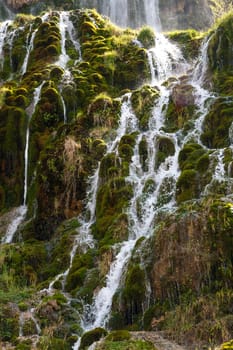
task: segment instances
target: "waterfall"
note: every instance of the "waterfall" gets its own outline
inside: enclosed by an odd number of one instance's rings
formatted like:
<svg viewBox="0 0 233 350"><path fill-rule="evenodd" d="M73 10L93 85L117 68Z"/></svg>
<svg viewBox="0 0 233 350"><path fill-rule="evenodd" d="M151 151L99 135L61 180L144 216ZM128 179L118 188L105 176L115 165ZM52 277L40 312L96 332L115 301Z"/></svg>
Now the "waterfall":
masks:
<svg viewBox="0 0 233 350"><path fill-rule="evenodd" d="M13 220L11 222L8 227L5 235L2 239L1 243L11 243L18 228L20 224L24 221L27 211L27 206L26 204L28 188L28 166L29 148L30 126L30 121L40 97L40 94L43 83L35 89L32 104L28 107L29 113L30 111L27 125L26 134L25 144L24 157L24 185L23 200L23 204L19 207L15 209Z"/></svg>
<svg viewBox="0 0 233 350"><path fill-rule="evenodd" d="M150 0L144 0L145 12L145 17L146 19L145 24L149 26L150 26L158 31L161 31L161 24L159 14L159 0L155 0L154 2Z"/></svg>
<svg viewBox="0 0 233 350"><path fill-rule="evenodd" d="M58 60L57 64L64 69L65 69L68 61L69 61L69 57L67 53L66 54L66 49L65 44L66 46L66 39L67 21L67 16L66 12L62 11L60 13L59 25L61 37L61 53Z"/></svg>
<svg viewBox="0 0 233 350"><path fill-rule="evenodd" d="M31 23L30 27L26 40L26 54L21 70L21 74L23 75L25 74L27 70L29 57L31 52L33 48L34 37L35 37L36 32L35 30L32 34L32 25Z"/></svg>
<svg viewBox="0 0 233 350"><path fill-rule="evenodd" d="M63 45L65 50L65 35L64 31L68 33L70 39L76 51L78 52L79 56L79 60L81 60L82 59L81 48L80 44L76 37L75 32L75 30L72 22L69 18L69 12L62 11L60 15L60 24L62 27L63 38L62 41L62 47ZM61 18L62 16L62 20Z"/></svg>
<svg viewBox="0 0 233 350"><path fill-rule="evenodd" d="M162 82L172 76L176 76L186 70L190 66L184 60L183 56L180 49L176 46L169 42L169 40L162 34L156 32L155 42L155 46L148 51L149 63L151 74L152 81L151 84L154 85L157 81Z"/></svg>
<svg viewBox="0 0 233 350"><path fill-rule="evenodd" d="M162 82L170 76L176 74L186 68L184 60L179 49L160 36L158 45L161 50L151 50L148 54L148 59L152 71L152 85L156 85L160 92L160 96L156 102L149 121L149 127L147 131L140 131L137 118L133 111L131 104L131 94L129 93L122 98L121 115L115 139L115 140L108 143L107 152L117 152L117 146L122 136L127 133L138 132L134 148L134 153L130 165L130 170L129 175L125 180L133 187L133 195L128 208L127 213L129 224L129 239L121 243L117 243L113 248L116 254L106 278L105 286L99 290L95 296L91 305L86 305L82 321L82 326L85 331L98 327L105 327L109 319L111 310L113 296L120 285L123 274L129 261L136 243L139 238L144 237L149 238L153 233L157 213L162 210L172 210L176 207L175 198L175 184L179 175L178 156L181 146L178 142L176 133L167 133L163 132L165 107L168 103L170 93L168 89L162 85ZM158 151L156 146L160 137L166 137L174 144L174 154L169 156L157 167L155 165L156 156ZM145 171L142 167L139 151L139 145L143 137L146 142L148 154L147 165ZM153 189L147 192L145 190L147 182L152 180L154 184ZM78 340L72 349L77 350L80 345L80 340ZM164 190L169 183L169 193L164 196ZM156 75L153 74L156 69Z"/></svg>
<svg viewBox="0 0 233 350"><path fill-rule="evenodd" d="M111 21L119 26L124 27L140 27L144 25L147 25L161 32L161 24L159 16L159 1L157 0L121 0L116 1L114 0L105 0L100 4L102 5L97 8L100 12L109 17Z"/></svg>
<svg viewBox="0 0 233 350"><path fill-rule="evenodd" d="M63 97L61 93L60 95L61 101L63 109L63 113L64 123L66 124L67 123L67 119L66 108L65 102Z"/></svg>
<svg viewBox="0 0 233 350"><path fill-rule="evenodd" d="M1 68L3 68L4 61L3 48L3 47L5 43L5 39L6 41L8 29L12 22L11 20L4 21L6 22L1 23L0 30L0 56Z"/></svg>

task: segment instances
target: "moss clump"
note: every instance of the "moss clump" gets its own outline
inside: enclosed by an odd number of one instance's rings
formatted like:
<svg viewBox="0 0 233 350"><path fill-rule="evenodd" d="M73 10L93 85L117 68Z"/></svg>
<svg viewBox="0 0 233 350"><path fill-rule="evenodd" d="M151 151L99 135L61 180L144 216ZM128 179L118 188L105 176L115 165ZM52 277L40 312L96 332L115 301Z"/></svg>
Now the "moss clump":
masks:
<svg viewBox="0 0 233 350"><path fill-rule="evenodd" d="M128 135L127 134L123 136L120 141L118 147L119 156L124 160L127 162L130 162L134 152L133 148L135 144L135 136L134 134Z"/></svg>
<svg viewBox="0 0 233 350"><path fill-rule="evenodd" d="M229 340L231 341L226 342L221 345L220 350L233 350L233 340Z"/></svg>
<svg viewBox="0 0 233 350"><path fill-rule="evenodd" d="M139 144L139 148L140 162L141 162L143 171L147 171L148 169L147 158L148 160L148 146L147 141L145 137L143 137L140 142Z"/></svg>
<svg viewBox="0 0 233 350"><path fill-rule="evenodd" d="M184 170L179 177L177 183L177 194L176 198L179 203L183 201L190 200L197 197L198 195L198 172L192 169L188 169L190 170Z"/></svg>
<svg viewBox="0 0 233 350"><path fill-rule="evenodd" d="M229 100L227 101L223 98L218 98L211 106L209 111L205 118L203 125L203 132L201 136L201 140L207 147L212 148L221 148L226 147L230 145L229 133L229 129L233 121L232 113L233 111L233 101Z"/></svg>
<svg viewBox="0 0 233 350"><path fill-rule="evenodd" d="M189 85L184 82L180 84L176 84L172 91L169 101L168 107L165 114L165 130L168 132L173 132L178 130L185 126L188 121L193 118L195 110L195 104L193 92L193 86Z"/></svg>
<svg viewBox="0 0 233 350"><path fill-rule="evenodd" d="M182 171L182 172L177 182L177 194L176 198L179 203L183 201L192 199L198 197L204 187L210 179L211 174L208 171L210 162L209 158L209 154L198 144L191 143L187 143L180 152L178 157L179 165Z"/></svg>
<svg viewBox="0 0 233 350"><path fill-rule="evenodd" d="M177 42L181 48L182 52L186 60L194 59L198 55L201 42L203 38L202 37L199 32L193 29L188 29L186 30L182 30L170 32L167 34L168 38L175 42Z"/></svg>
<svg viewBox="0 0 233 350"><path fill-rule="evenodd" d="M66 287L68 291L71 291L82 287L88 271L89 270L94 267L94 260L93 251L89 250L86 254L76 254L75 258L74 258L72 266L67 277L66 283Z"/></svg>
<svg viewBox="0 0 233 350"><path fill-rule="evenodd" d="M83 350L87 349L90 345L97 341L101 338L107 335L107 331L105 329L101 328L96 328L92 330L87 332L82 336L80 345L80 349Z"/></svg>
<svg viewBox="0 0 233 350"><path fill-rule="evenodd" d="M146 49L148 49L154 46L155 46L155 34L153 30L149 27L142 27L139 32L137 38Z"/></svg>
<svg viewBox="0 0 233 350"><path fill-rule="evenodd" d="M117 112L119 109L119 102L115 100L113 101L111 97L106 94L102 93L96 96L93 100L88 107L88 117L90 125L96 127L100 127L113 128L117 126L118 113Z"/></svg>
<svg viewBox="0 0 233 350"><path fill-rule="evenodd" d="M201 157L205 154L205 150L199 144L193 143L187 143L180 152L179 154L179 158L178 159L181 170L184 170L196 168L197 163Z"/></svg>
<svg viewBox="0 0 233 350"><path fill-rule="evenodd" d="M170 156L174 155L175 151L175 147L173 141L167 137L159 137L156 142L156 147L157 151L156 158L156 167L159 167L161 163L163 163L165 159L169 156Z"/></svg>
<svg viewBox="0 0 233 350"><path fill-rule="evenodd" d="M150 119L152 115L152 111L155 104L155 101L159 98L159 94L158 90L149 86L145 85L139 90L134 91L131 98L132 106L137 117L139 121L139 127L143 130L148 130L149 124L148 126L149 119Z"/></svg>

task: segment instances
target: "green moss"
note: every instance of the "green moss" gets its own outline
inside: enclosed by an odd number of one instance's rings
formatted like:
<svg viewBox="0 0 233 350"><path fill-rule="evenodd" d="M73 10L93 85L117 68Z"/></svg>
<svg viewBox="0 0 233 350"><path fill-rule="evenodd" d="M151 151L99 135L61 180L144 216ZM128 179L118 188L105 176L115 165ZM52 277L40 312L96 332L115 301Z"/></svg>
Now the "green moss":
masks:
<svg viewBox="0 0 233 350"><path fill-rule="evenodd" d="M196 165L199 160L205 153L204 149L198 144L191 143L187 143L180 152L179 155L178 159L181 170L196 168Z"/></svg>
<svg viewBox="0 0 233 350"><path fill-rule="evenodd" d="M124 304L125 312L125 318L126 324L133 324L137 320L137 316L142 313L142 309L143 301L145 297L146 290L145 273L143 269L137 264L133 264L128 270L126 274L125 283L122 293L122 303Z"/></svg>
<svg viewBox="0 0 233 350"><path fill-rule="evenodd" d="M60 81L64 72L60 67L55 67L51 70L50 75L51 80L56 81Z"/></svg>
<svg viewBox="0 0 233 350"><path fill-rule="evenodd" d="M45 349L50 350L55 350L53 349L62 350L69 350L70 348L70 346L66 340L60 339L54 337L46 336L41 336L38 345L38 349L43 350Z"/></svg>
<svg viewBox="0 0 233 350"><path fill-rule="evenodd" d="M0 179L2 187L2 202L4 199L4 204L6 208L16 206L18 206L21 202L23 187L23 167L24 147L26 128L26 115L23 109L15 107L9 107L4 105L0 111L0 126L1 148L1 157L0 161L2 172L1 170Z"/></svg>
<svg viewBox="0 0 233 350"><path fill-rule="evenodd" d="M125 330L119 330L117 331L113 331L108 334L105 339L107 340L105 341L110 341L114 342L118 341L129 340L131 337L131 335L129 331Z"/></svg>
<svg viewBox="0 0 233 350"><path fill-rule="evenodd" d="M201 136L201 140L207 147L212 148L221 148L229 146L230 142L229 137L229 129L233 121L232 113L233 111L233 104L231 100L227 101L223 98L218 98L211 106L208 113L205 118L203 125L203 132Z"/></svg>
<svg viewBox="0 0 233 350"><path fill-rule="evenodd" d="M86 254L81 254L83 255L76 254L75 258L74 258L72 266L67 277L66 283L66 287L68 291L70 291L82 286L84 283L85 278L87 273L89 269L93 268L94 264L93 266L94 261L93 252L89 250Z"/></svg>
<svg viewBox="0 0 233 350"><path fill-rule="evenodd" d="M149 86L145 85L139 90L134 91L132 94L131 100L132 102L132 106L136 115L139 120L139 127L143 130L147 130L148 128L148 124L150 117L151 117L153 108L155 104L155 102L159 96L159 94L158 90Z"/></svg>
<svg viewBox="0 0 233 350"><path fill-rule="evenodd" d="M233 350L233 340L229 340L231 341L226 342L221 345L220 350Z"/></svg>
<svg viewBox="0 0 233 350"><path fill-rule="evenodd" d="M177 43L178 43L181 48L183 54L186 59L193 59L197 57L199 52L200 45L203 38L201 34L195 30L193 29L189 29L185 30L182 30L170 32L167 34L168 38Z"/></svg>
<svg viewBox="0 0 233 350"><path fill-rule="evenodd" d="M92 330L85 333L82 337L80 345L80 350L84 350L86 349L92 344L97 341L101 338L105 336L106 336L107 332L105 329L101 328L96 328Z"/></svg>
<svg viewBox="0 0 233 350"><path fill-rule="evenodd" d="M134 350L156 350L156 349L152 343L142 340L126 340L122 341L116 342L107 341L100 345L98 345L96 349L99 350L129 350L127 349Z"/></svg>
<svg viewBox="0 0 233 350"><path fill-rule="evenodd" d="M232 31L232 21L233 15L231 11L229 14L223 17L222 21L218 23L218 26L211 37L209 44L208 49L209 64L212 71L220 71L229 70L233 68L231 57L231 49L233 40Z"/></svg>
<svg viewBox="0 0 233 350"><path fill-rule="evenodd" d="M159 167L161 163L163 163L165 159L169 156L170 156L174 155L175 151L175 147L173 141L170 139L166 137L159 137L156 142L156 147L157 151L156 158L156 167Z"/></svg>
<svg viewBox="0 0 233 350"><path fill-rule="evenodd" d="M137 38L142 44L146 49L148 49L154 46L155 46L155 34L153 30L149 27L142 27L139 32Z"/></svg>
<svg viewBox="0 0 233 350"><path fill-rule="evenodd" d="M179 177L177 183L177 193L176 197L178 202L179 203L183 201L190 200L197 197L198 193L198 175L197 171L196 171L192 169L188 170L184 170Z"/></svg>
<svg viewBox="0 0 233 350"><path fill-rule="evenodd" d="M195 104L193 92L193 87L185 83L176 84L174 88L172 89L172 93L170 97L167 109L165 115L165 130L168 132L173 132L184 127L187 122L194 117L195 108Z"/></svg>
<svg viewBox="0 0 233 350"><path fill-rule="evenodd" d="M91 103L88 108L88 117L90 120L90 124L96 127L105 127L112 128L117 126L118 113L117 115L116 111L118 110L119 106L119 102L117 101L113 101L111 97L106 94L101 93L96 96L95 97Z"/></svg>

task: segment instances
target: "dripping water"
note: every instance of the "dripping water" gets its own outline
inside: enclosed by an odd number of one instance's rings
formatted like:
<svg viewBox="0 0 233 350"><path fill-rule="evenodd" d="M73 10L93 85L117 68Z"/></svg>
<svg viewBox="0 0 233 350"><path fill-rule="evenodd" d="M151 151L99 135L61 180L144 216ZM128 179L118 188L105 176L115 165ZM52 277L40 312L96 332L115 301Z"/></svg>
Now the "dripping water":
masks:
<svg viewBox="0 0 233 350"><path fill-rule="evenodd" d="M4 21L6 22L1 23L0 30L0 56L1 68L3 68L4 60L3 49L5 42L5 41L7 37L8 29L12 22L11 20Z"/></svg>

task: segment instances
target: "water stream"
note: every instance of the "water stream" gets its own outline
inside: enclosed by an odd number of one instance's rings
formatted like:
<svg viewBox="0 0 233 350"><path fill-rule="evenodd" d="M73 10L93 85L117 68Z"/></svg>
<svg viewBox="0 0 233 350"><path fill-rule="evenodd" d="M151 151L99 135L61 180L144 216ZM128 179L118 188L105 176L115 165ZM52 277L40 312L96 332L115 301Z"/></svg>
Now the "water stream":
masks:
<svg viewBox="0 0 233 350"><path fill-rule="evenodd" d="M99 327L105 327L109 319L112 303L112 299L119 285L136 243L140 237L150 237L153 233L156 215L158 210L169 210L173 208L175 204L175 183L179 175L178 160L178 155L181 147L178 144L176 135L172 133L168 134L163 131L165 107L168 103L170 91L161 84L161 83L170 76L177 72L177 68L182 69L180 63L184 63L184 60L179 49L171 44L167 45L167 40L160 37L158 46L162 48L161 50L151 50L148 54L148 58L151 70L152 85L156 85L160 92L160 96L154 107L149 123L148 131L140 132L137 119L131 107L131 94L127 94L124 98L122 104L120 121L115 140L108 145L108 152L117 152L116 148L122 136L126 133L131 133L135 131L139 131L135 144L133 157L130 166L130 173L126 180L133 188L133 195L129 206L127 210L129 225L129 235L128 240L114 246L113 249L116 253L115 258L106 277L105 286L94 296L93 303L85 306L82 322L82 328L86 331ZM157 150L156 146L159 137L167 137L173 142L175 151L173 156L170 156L157 168L155 162ZM147 166L145 170L143 169L139 153L139 145L142 138L147 142L148 152ZM160 199L163 194L164 184L170 182L170 194L160 202ZM152 181L154 185L150 191L146 192L145 188L148 181ZM79 339L72 349L77 350L81 344ZM157 63L155 67L154 62Z"/></svg>
<svg viewBox="0 0 233 350"><path fill-rule="evenodd" d="M6 37L7 39L8 27L11 25L12 21L10 20L4 21L6 22L1 23L0 28L0 56L1 70L3 67L4 62L3 47L5 43Z"/></svg>

